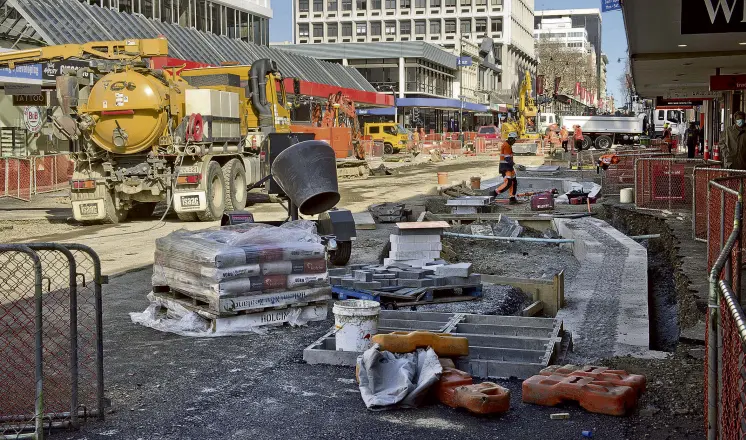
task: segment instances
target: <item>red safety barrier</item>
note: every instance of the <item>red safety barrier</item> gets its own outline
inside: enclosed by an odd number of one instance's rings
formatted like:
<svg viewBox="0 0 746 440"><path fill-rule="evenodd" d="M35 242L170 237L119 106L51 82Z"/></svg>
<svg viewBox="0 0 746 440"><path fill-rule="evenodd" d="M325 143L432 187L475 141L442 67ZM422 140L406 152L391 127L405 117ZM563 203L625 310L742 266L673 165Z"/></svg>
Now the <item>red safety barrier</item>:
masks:
<svg viewBox="0 0 746 440"><path fill-rule="evenodd" d="M616 386L606 381L597 381L590 377L573 375L569 376L555 375L548 376L536 375L524 381L522 385L522 398L524 403L536 404L546 406L554 406L566 401L576 401L583 408L590 412L618 416L622 416L637 405L637 394L634 389L628 386Z"/></svg>
<svg viewBox="0 0 746 440"><path fill-rule="evenodd" d="M657 149L647 149L642 151L638 150L628 153L621 153L617 154L619 161L617 164L609 166L609 168L602 173L602 190L604 195L618 195L621 189L628 188L633 188L635 185L635 161L640 158L661 157L671 157L666 153L662 153Z"/></svg>
<svg viewBox="0 0 746 440"><path fill-rule="evenodd" d="M692 159L669 157L656 157L652 158L637 158L635 166L635 204L638 209L665 209L669 210L676 209L691 209L693 196L693 172L696 167L707 165L703 159Z"/></svg>
<svg viewBox="0 0 746 440"><path fill-rule="evenodd" d="M33 189L33 184L32 159L26 158L12 158L0 158L0 167L2 175L0 175L0 197L11 197L26 201L30 200Z"/></svg>
<svg viewBox="0 0 746 440"><path fill-rule="evenodd" d="M645 391L646 385L646 381L645 376L640 375L630 374L623 370L614 370L606 367L565 365L566 366L552 365L541 370L540 375L547 376L557 375L562 376L580 376L593 378L594 380L608 382L615 386L627 386L634 389L638 397Z"/></svg>
<svg viewBox="0 0 746 440"><path fill-rule="evenodd" d="M54 155L34 156L23 158L0 158L0 197L12 197L27 201L35 194L60 190L66 188L74 170L74 164L67 154L56 154Z"/></svg>
<svg viewBox="0 0 746 440"><path fill-rule="evenodd" d="M485 382L473 385L471 376L467 373L456 369L445 368L435 389L436 395L442 403L453 408L464 408L476 414L490 414L507 412L510 407L510 392L505 388L492 382Z"/></svg>
<svg viewBox="0 0 746 440"><path fill-rule="evenodd" d="M731 176L746 175L746 170L736 170L720 168L719 165L705 165L707 166L697 167L693 170L693 179L694 193L692 203L693 231L693 237L698 240L702 241L706 241L709 227L709 211L708 207L709 191L709 181L715 179Z"/></svg>

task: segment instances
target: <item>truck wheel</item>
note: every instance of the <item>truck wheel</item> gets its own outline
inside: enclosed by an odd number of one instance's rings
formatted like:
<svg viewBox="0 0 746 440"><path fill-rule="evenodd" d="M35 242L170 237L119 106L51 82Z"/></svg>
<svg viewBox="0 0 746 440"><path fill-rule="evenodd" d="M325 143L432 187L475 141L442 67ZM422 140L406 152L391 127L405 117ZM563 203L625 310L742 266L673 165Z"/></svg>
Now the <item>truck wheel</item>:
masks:
<svg viewBox="0 0 746 440"><path fill-rule="evenodd" d="M351 256L352 245L352 241L337 241L337 250L329 252L329 259L332 264L336 266L342 266L346 265L349 261Z"/></svg>
<svg viewBox="0 0 746 440"><path fill-rule="evenodd" d="M237 210L241 210L246 207L247 199L247 181L246 172L242 163L237 159L230 159L222 168L223 176L227 187L225 193L225 210L230 211Z"/></svg>
<svg viewBox="0 0 746 440"><path fill-rule="evenodd" d="M206 177L206 198L207 210L196 213L200 221L215 221L221 218L225 210L225 200L226 186L222 170L219 164L214 161L210 161Z"/></svg>
<svg viewBox="0 0 746 440"><path fill-rule="evenodd" d="M583 138L583 150L586 150L590 149L593 145L593 141L591 137L587 135L584 135Z"/></svg>
<svg viewBox="0 0 746 440"><path fill-rule="evenodd" d="M611 138L611 137L604 135L598 137L595 142L596 148L602 150L606 150L610 148L611 148L613 142Z"/></svg>
<svg viewBox="0 0 746 440"><path fill-rule="evenodd" d="M384 146L384 154L394 154L394 150L395 152L393 145L390 143L385 143Z"/></svg>
<svg viewBox="0 0 746 440"><path fill-rule="evenodd" d="M127 209L116 209L113 196L110 190L104 188L104 205L106 217L101 222L111 224L117 224L126 220L128 213Z"/></svg>
<svg viewBox="0 0 746 440"><path fill-rule="evenodd" d="M180 221L187 222L196 222L198 219L197 214L193 212L180 212L182 213L177 212L177 216Z"/></svg>
<svg viewBox="0 0 746 440"><path fill-rule="evenodd" d="M152 217L158 202L136 202L136 204L130 209L128 213L128 217L132 219L137 218L142 219L146 219Z"/></svg>

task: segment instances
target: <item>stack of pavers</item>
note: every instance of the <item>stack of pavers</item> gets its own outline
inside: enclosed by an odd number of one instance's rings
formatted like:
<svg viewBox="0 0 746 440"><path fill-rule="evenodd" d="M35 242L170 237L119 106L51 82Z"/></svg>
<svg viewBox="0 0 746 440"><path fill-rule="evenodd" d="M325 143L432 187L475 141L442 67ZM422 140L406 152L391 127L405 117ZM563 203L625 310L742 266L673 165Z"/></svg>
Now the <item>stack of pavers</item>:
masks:
<svg viewBox="0 0 746 440"><path fill-rule="evenodd" d="M444 229L450 227L449 223L442 221L432 221L430 222L405 222L397 223L396 233L390 235L391 250L388 258L384 258L384 265L402 264L414 267L422 267L439 259L442 248L441 237Z"/></svg>
<svg viewBox="0 0 746 440"><path fill-rule="evenodd" d="M152 281L155 295L162 299L180 299L182 304L208 318L244 317L242 322L256 321L257 325L281 323L293 317L307 320L321 320L326 318L326 301L331 298L326 262L325 247L315 233L292 227L274 227L266 225L247 225L240 228L199 231L177 231L157 240ZM293 307L303 307L300 316L277 312ZM264 313L248 319L247 315Z"/></svg>
<svg viewBox="0 0 746 440"><path fill-rule="evenodd" d="M441 260L418 269L401 263L387 266L353 264L349 268L329 269L329 279L333 292L341 299L352 297L381 300L379 297L397 298L405 300L431 301L435 299L434 293L438 291L450 292L456 289L460 290L460 300L467 300L481 297L482 293L481 275L471 273L471 263L448 264ZM358 296L355 292L362 293Z"/></svg>
<svg viewBox="0 0 746 440"><path fill-rule="evenodd" d="M451 207L452 214L473 214L485 212L494 198L490 196L463 196L461 197L453 198L446 200L446 206Z"/></svg>

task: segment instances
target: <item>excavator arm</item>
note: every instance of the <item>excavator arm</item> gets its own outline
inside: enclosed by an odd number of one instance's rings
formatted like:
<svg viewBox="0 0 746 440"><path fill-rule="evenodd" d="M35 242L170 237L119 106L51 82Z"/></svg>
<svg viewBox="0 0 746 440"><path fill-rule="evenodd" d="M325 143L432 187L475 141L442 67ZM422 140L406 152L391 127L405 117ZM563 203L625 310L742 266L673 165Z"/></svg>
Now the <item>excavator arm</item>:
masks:
<svg viewBox="0 0 746 440"><path fill-rule="evenodd" d="M65 60L71 58L87 59L92 58L110 60L137 61L143 58L168 55L168 46L166 38L156 38L154 39L131 39L118 41L91 42L83 44L69 44L43 47L31 49L0 53L0 66L8 66L13 69L16 64L29 64L34 63Z"/></svg>

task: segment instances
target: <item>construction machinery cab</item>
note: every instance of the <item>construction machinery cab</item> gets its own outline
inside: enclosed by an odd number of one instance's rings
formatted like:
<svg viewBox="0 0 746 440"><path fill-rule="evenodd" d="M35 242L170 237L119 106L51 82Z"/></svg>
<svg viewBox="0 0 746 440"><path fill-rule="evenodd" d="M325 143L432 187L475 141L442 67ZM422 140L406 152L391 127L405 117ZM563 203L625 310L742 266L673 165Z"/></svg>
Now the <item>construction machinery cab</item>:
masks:
<svg viewBox="0 0 746 440"><path fill-rule="evenodd" d="M412 137L412 133L401 125L393 122L385 122L383 123L366 123L364 130L366 136L370 136L372 140L384 142L384 154L393 154L407 148Z"/></svg>

